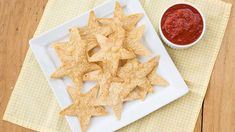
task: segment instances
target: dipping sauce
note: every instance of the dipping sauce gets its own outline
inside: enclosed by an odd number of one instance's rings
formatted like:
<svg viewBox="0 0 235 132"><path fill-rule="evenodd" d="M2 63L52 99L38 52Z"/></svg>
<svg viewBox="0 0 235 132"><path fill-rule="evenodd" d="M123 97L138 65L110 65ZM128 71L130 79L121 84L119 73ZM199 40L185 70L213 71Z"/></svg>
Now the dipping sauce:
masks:
<svg viewBox="0 0 235 132"><path fill-rule="evenodd" d="M203 29L203 20L198 10L191 6L186 4L178 4L171 7L164 13L162 18L161 21L161 26L162 32L167 39L171 42L175 44L181 45L185 45L190 44L194 42L199 38L202 33Z"/></svg>

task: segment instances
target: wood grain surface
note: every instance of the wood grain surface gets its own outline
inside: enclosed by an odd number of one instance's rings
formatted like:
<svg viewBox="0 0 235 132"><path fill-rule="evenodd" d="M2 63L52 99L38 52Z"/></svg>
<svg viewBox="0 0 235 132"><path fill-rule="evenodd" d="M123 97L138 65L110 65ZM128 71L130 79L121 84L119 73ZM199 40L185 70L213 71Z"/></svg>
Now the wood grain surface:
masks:
<svg viewBox="0 0 235 132"><path fill-rule="evenodd" d="M47 1L48 0L0 0L0 131L9 132L28 132L32 130L30 130L2 120L3 115L21 68L28 48L28 41L33 35L35 31L40 19ZM195 132L235 132L235 46L234 44L235 40L235 8L232 8L231 16L229 22L220 52L215 65L208 88L206 96L197 123L195 127ZM224 0L228 2L235 4L235 0Z"/></svg>
<svg viewBox="0 0 235 132"><path fill-rule="evenodd" d="M2 120L3 115L8 102L12 91L18 76L24 60L26 53L28 49L28 41L33 35L36 29L42 15L45 6L48 0L0 0L0 132L26 132L30 130Z"/></svg>

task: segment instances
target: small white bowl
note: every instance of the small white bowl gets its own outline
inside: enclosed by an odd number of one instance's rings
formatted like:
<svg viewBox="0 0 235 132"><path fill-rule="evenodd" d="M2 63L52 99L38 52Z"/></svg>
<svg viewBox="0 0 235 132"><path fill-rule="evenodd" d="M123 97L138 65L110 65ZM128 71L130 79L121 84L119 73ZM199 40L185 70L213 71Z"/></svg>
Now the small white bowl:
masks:
<svg viewBox="0 0 235 132"><path fill-rule="evenodd" d="M162 39L165 43L166 44L171 48L176 49L185 49L190 47L196 44L200 41L204 34L206 29L206 22L205 18L203 14L197 7L190 3L186 2L182 2L178 3L175 3L171 5L167 8L165 10L162 14L160 18L159 25L159 32ZM183 45L173 43L166 38L162 32L161 25L162 18L165 12L170 8L175 5L179 5L177 4L185 4L191 6L197 10L200 14L202 18L203 24L203 30L199 38L195 41L189 44Z"/></svg>

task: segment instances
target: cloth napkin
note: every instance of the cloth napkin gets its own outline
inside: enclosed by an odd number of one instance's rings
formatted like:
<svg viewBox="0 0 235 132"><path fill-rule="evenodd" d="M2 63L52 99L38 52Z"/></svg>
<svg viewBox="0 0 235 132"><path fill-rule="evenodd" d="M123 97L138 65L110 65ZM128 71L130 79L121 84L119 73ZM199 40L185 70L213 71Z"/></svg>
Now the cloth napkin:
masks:
<svg viewBox="0 0 235 132"><path fill-rule="evenodd" d="M220 48L230 13L231 4L226 3L219 0L186 0L192 3L202 10L206 18L206 32L200 43L186 50L174 50L167 47L167 50L187 84L190 90L190 91L187 95L135 122L119 130L122 131L165 131L188 132L193 131L207 88L211 73L218 53ZM39 131L71 131L64 117L59 116L60 108L36 60L30 49L29 49L22 68L3 118L5 120L22 126L28 128ZM36 36L80 14L103 2L105 0L49 0L35 35ZM158 30L158 23L160 15L167 6L175 2L179 2L179 0L140 0L150 19L156 30Z"/></svg>

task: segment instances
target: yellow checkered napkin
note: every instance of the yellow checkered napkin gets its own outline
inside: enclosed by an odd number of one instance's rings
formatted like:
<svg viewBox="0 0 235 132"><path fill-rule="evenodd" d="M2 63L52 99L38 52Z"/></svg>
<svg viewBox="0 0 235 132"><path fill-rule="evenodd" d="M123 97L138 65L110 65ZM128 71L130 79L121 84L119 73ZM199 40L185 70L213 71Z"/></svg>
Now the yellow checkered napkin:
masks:
<svg viewBox="0 0 235 132"><path fill-rule="evenodd" d="M158 110L120 130L121 131L167 131L186 132L193 131L202 103L213 67L217 55L221 44L230 13L231 5L218 0L187 0L187 2L191 2L199 7L206 17L207 25L206 33L200 44L196 45L189 49L185 50L174 50L167 48L169 53L181 74L187 83L190 89L190 93L178 100ZM51 89L45 79L42 72L31 51L29 49L19 77L4 115L4 120L10 121L19 125L39 131L70 131L67 123L64 118L58 115L60 109L54 96ZM98 4L103 2L105 0L49 0L42 18L35 35L37 35L66 21L93 7ZM153 24L157 31L158 21L161 13L168 5L179 0L140 0Z"/></svg>

